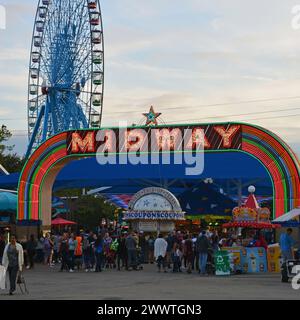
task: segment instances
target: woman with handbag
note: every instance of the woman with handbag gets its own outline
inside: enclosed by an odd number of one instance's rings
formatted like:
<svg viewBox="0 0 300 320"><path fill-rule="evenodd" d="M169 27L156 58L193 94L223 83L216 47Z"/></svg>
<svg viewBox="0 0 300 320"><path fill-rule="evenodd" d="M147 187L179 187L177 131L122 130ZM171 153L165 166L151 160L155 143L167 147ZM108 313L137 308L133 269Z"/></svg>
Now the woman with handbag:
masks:
<svg viewBox="0 0 300 320"><path fill-rule="evenodd" d="M10 243L6 245L4 252L3 257L2 263L8 272L9 276L10 288L9 294L11 295L15 292L16 288L16 281L18 273L18 272L22 272L23 263L24 263L23 249L21 245L22 244L17 243L16 238L16 236L12 235L11 236Z"/></svg>

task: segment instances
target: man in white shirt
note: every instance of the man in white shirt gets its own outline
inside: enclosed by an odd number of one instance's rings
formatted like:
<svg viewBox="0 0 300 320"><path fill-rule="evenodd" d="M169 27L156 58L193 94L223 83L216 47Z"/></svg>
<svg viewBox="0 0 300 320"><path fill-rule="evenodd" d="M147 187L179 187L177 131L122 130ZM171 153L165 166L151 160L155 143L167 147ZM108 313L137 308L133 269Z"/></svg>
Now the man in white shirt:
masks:
<svg viewBox="0 0 300 320"><path fill-rule="evenodd" d="M163 267L164 272L166 273L166 263L165 259L166 257L168 242L164 239L162 234L159 234L158 238L155 240L154 247L154 255L157 262L159 272L161 271L161 267Z"/></svg>

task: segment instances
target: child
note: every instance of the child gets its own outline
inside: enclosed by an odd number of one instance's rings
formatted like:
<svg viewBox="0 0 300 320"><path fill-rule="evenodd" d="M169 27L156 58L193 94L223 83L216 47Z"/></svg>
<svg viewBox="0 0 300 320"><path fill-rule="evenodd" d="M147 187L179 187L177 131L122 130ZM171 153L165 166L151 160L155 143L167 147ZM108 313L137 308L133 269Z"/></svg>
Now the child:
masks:
<svg viewBox="0 0 300 320"><path fill-rule="evenodd" d="M173 272L181 272L181 264L182 252L178 243L175 243L173 249L172 259L173 261Z"/></svg>

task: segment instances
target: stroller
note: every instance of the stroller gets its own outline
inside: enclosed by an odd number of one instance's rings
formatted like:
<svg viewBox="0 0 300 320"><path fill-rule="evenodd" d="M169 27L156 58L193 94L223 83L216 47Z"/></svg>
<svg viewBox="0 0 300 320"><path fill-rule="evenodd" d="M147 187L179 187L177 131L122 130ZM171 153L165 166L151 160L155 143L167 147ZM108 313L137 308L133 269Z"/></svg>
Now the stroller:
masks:
<svg viewBox="0 0 300 320"><path fill-rule="evenodd" d="M29 292L27 288L26 282L22 272L19 272L17 278L17 283L19 287L22 294L29 294Z"/></svg>

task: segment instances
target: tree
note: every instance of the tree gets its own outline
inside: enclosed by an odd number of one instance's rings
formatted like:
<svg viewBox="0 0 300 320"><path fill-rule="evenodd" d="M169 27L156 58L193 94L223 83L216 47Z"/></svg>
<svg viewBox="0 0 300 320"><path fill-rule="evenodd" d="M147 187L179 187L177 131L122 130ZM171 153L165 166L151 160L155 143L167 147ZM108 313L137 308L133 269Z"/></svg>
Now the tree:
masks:
<svg viewBox="0 0 300 320"><path fill-rule="evenodd" d="M20 172L21 172L26 160L25 159L20 157L15 153L11 154L4 155L0 154L0 163L9 173Z"/></svg>
<svg viewBox="0 0 300 320"><path fill-rule="evenodd" d="M113 220L114 218L114 212L116 207L108 203L102 198L92 196L88 196L84 195L86 196L81 196L74 202L72 210L72 217L74 221L78 223L78 225L89 229L93 229L98 226L103 218Z"/></svg>
<svg viewBox="0 0 300 320"><path fill-rule="evenodd" d="M8 151L13 151L11 150L15 147L13 146L8 146L4 144L3 143L7 141L11 138L12 134L11 133L4 124L3 126L2 124L0 131L0 153L1 155L5 153L6 149Z"/></svg>
<svg viewBox="0 0 300 320"><path fill-rule="evenodd" d="M0 163L7 171L11 173L14 172L20 172L22 169L25 163L25 158L20 157L17 153L12 153L14 146L15 145L7 145L6 142L10 139L12 135L5 125L2 125L0 129Z"/></svg>

